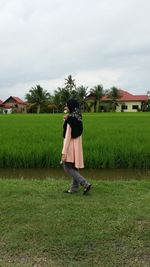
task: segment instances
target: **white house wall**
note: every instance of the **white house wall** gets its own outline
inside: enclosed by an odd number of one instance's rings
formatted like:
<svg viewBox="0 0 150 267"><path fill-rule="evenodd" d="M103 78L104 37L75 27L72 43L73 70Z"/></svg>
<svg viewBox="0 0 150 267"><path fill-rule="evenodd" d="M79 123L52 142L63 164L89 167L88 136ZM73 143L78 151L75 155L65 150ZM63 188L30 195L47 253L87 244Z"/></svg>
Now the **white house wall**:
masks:
<svg viewBox="0 0 150 267"><path fill-rule="evenodd" d="M137 109L132 109L133 104L134 105L138 105L138 108L141 108L141 101L138 101L134 102L123 102L121 105L120 103L118 107L117 105L116 111L119 112L121 112L121 106L124 105L128 107L128 109L124 109L124 112L137 112Z"/></svg>

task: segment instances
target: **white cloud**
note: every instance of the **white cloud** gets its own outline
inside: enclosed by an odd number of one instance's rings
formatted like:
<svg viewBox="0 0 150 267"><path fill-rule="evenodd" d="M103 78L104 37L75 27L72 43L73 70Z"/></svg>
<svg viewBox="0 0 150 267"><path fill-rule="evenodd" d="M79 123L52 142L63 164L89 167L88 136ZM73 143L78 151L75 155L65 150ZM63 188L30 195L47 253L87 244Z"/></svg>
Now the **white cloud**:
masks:
<svg viewBox="0 0 150 267"><path fill-rule="evenodd" d="M30 1L22 0L0 0L0 34L1 38L0 47L0 98L12 95L24 96L29 87L33 86L39 82L45 86L50 91L62 85L65 77L70 74L75 76L77 83L87 84L89 87L99 83L103 83L105 87L116 85L132 92L133 89L135 93L145 93L149 86L150 80L148 72L150 59L150 19L149 14L150 2L147 0L128 0L124 1L116 0L75 0L58 0L54 1L50 0L34 0Z"/></svg>

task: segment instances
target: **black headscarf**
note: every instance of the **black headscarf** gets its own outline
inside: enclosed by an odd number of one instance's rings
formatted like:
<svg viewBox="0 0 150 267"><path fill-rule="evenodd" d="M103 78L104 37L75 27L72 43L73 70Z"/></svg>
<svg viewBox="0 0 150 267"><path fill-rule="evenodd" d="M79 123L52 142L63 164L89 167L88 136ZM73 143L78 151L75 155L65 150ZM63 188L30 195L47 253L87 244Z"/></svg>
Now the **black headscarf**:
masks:
<svg viewBox="0 0 150 267"><path fill-rule="evenodd" d="M79 109L79 105L78 101L74 99L71 99L67 101L67 106L69 110L69 114L67 118L68 119L65 119L63 127L63 137L65 138L66 131L67 127L67 124L69 124L71 128L71 134L72 138L76 138L80 136L82 136L81 135L83 131L82 116Z"/></svg>

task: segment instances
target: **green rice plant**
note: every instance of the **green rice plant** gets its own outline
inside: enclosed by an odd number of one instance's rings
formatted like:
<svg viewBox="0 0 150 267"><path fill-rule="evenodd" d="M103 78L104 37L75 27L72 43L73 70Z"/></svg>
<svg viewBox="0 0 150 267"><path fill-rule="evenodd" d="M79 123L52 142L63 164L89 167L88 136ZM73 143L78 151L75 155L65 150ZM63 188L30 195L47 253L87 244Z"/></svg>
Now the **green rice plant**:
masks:
<svg viewBox="0 0 150 267"><path fill-rule="evenodd" d="M84 131L83 136L83 143L85 167L98 169L105 168L129 168L150 169L150 113L99 113L95 114L91 113L89 114L83 114ZM0 115L0 138L1 142L0 151L0 167L26 168L51 167L59 168L61 153L63 142L62 132L63 120L63 114L24 114L18 115L13 114L11 115Z"/></svg>

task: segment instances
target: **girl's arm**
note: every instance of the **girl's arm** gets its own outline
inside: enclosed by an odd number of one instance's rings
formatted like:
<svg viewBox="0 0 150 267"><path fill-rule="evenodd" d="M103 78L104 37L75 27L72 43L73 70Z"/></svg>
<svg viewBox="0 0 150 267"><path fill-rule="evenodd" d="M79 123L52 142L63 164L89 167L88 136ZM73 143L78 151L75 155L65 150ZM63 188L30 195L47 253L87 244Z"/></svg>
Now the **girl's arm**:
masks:
<svg viewBox="0 0 150 267"><path fill-rule="evenodd" d="M71 128L69 124L67 124L67 127L65 136L63 145L62 154L65 154L66 156L67 152L71 138Z"/></svg>

